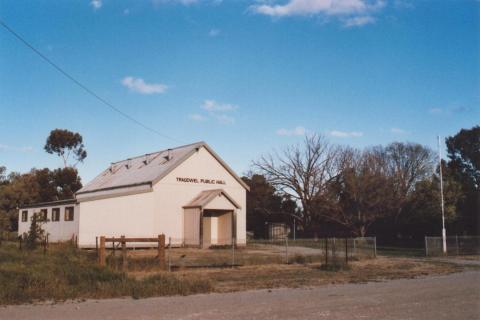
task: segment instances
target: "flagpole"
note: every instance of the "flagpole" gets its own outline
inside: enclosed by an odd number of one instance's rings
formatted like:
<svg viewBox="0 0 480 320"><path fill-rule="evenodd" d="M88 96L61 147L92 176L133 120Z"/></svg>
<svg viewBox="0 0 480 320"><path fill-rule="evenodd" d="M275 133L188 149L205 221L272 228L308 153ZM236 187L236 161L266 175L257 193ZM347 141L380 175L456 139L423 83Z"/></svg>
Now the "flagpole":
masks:
<svg viewBox="0 0 480 320"><path fill-rule="evenodd" d="M441 155L441 151L440 136L438 136L438 151L439 165L440 183L441 203L442 223L442 245L443 253L445 254L447 253L446 234L445 224L444 205L443 184L442 166Z"/></svg>

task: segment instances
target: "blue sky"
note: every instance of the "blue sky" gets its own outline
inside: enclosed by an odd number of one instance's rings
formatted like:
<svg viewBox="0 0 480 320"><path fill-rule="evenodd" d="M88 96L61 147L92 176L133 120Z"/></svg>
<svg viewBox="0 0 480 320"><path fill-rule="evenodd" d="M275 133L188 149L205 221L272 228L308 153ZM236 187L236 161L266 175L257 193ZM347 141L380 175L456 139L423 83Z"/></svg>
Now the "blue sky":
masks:
<svg viewBox="0 0 480 320"><path fill-rule="evenodd" d="M240 174L248 170L251 161L264 152L300 141L305 133L320 133L328 136L331 142L361 147L399 141L412 141L436 147L436 134L447 136L480 123L480 1L321 0L235 1L222 0L86 1L5 1L0 2L0 17L27 40L72 75L123 111L156 130L176 139L172 141L156 135L124 119L87 94L48 65L5 30L0 28L0 163L12 171L24 172L33 167L61 167L61 160L42 151L50 129L65 128L82 133L89 155L78 168L85 184L111 162L184 143L205 140Z"/></svg>

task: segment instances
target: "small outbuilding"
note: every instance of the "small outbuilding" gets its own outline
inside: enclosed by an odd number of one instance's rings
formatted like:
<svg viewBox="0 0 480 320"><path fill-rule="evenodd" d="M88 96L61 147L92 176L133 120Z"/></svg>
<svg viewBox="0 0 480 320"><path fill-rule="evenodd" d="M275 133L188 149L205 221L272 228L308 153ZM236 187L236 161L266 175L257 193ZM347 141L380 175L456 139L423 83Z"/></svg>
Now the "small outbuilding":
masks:
<svg viewBox="0 0 480 320"><path fill-rule="evenodd" d="M19 234L28 232L31 216L38 212L47 217L43 227L48 234L50 241L65 241L77 238L79 247L94 247L98 236L152 237L162 233L175 245L183 245L207 247L211 245L224 245L234 243L241 245L246 244L246 192L249 188L222 159L204 142L191 144L131 158L113 163L76 193L75 199L27 206L19 209Z"/></svg>

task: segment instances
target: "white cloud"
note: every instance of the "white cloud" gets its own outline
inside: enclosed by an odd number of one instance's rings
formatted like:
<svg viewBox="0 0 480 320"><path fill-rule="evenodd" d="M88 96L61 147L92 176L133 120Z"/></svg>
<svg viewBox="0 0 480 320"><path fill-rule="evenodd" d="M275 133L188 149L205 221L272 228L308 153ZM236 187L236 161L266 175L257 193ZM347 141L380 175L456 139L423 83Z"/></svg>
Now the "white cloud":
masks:
<svg viewBox="0 0 480 320"><path fill-rule="evenodd" d="M217 101L213 100L205 100L202 106L203 109L208 111L211 112L226 112L235 110L239 107L237 106L232 104L218 103Z"/></svg>
<svg viewBox="0 0 480 320"><path fill-rule="evenodd" d="M168 3L179 4L187 6L198 3L200 1L198 0L152 0L153 4L156 5L166 4Z"/></svg>
<svg viewBox="0 0 480 320"><path fill-rule="evenodd" d="M17 147L3 144L0 144L0 152L3 151L7 152L8 151L19 152L24 153L33 152L34 150L34 148L30 146L21 147Z"/></svg>
<svg viewBox="0 0 480 320"><path fill-rule="evenodd" d="M187 117L190 117L188 118L194 121L200 122L208 120L207 119L207 117L203 115L199 114L191 114Z"/></svg>
<svg viewBox="0 0 480 320"><path fill-rule="evenodd" d="M234 124L235 122L235 118L231 116L223 114L217 114L213 116L217 119L217 120L219 123L224 124Z"/></svg>
<svg viewBox="0 0 480 320"><path fill-rule="evenodd" d="M103 0L92 0L90 3L91 7L92 6L94 10L95 11L101 8L103 4L102 1Z"/></svg>
<svg viewBox="0 0 480 320"><path fill-rule="evenodd" d="M301 136L306 134L306 129L302 126L298 126L292 129L288 129L282 128L277 130L276 133L277 135L284 136Z"/></svg>
<svg viewBox="0 0 480 320"><path fill-rule="evenodd" d="M396 127L390 129L390 131L391 133L401 135L409 134L409 132L405 130L400 128L394 128Z"/></svg>
<svg viewBox="0 0 480 320"><path fill-rule="evenodd" d="M216 37L220 35L221 31L218 29L211 29L208 34L211 37Z"/></svg>
<svg viewBox="0 0 480 320"><path fill-rule="evenodd" d="M216 101L211 99L206 99L201 106L201 108L206 111L206 115L199 114L197 113L189 115L189 118L194 121L205 121L209 119L213 119L222 124L235 124L235 118L228 113L235 111L239 107L233 104L225 103L220 103Z"/></svg>
<svg viewBox="0 0 480 320"><path fill-rule="evenodd" d="M347 27L357 27L375 23L376 19L374 17L370 16L358 16L354 17L348 18L344 20L344 26Z"/></svg>
<svg viewBox="0 0 480 320"><path fill-rule="evenodd" d="M330 15L342 15L363 14L367 12L371 12L383 8L385 4L382 0L310 0L290 0L284 4L275 4L269 3L250 6L250 9L257 13L274 17L295 16L309 16L321 14Z"/></svg>
<svg viewBox="0 0 480 320"><path fill-rule="evenodd" d="M127 76L122 80L122 84L126 87L132 91L142 94L148 94L165 93L169 87L163 84L157 83L146 83L142 78L138 78Z"/></svg>
<svg viewBox="0 0 480 320"><path fill-rule="evenodd" d="M263 1L259 4L250 6L250 10L255 13L277 18L297 16L305 16L310 17L314 16L335 17L347 27L357 27L375 23L376 19L372 15L385 7L385 0L289 0L286 2L278 3L278 0L272 1Z"/></svg>
<svg viewBox="0 0 480 320"><path fill-rule="evenodd" d="M329 132L329 135L336 137L344 138L353 137L361 137L364 135L363 132L353 131L344 131L334 130Z"/></svg>

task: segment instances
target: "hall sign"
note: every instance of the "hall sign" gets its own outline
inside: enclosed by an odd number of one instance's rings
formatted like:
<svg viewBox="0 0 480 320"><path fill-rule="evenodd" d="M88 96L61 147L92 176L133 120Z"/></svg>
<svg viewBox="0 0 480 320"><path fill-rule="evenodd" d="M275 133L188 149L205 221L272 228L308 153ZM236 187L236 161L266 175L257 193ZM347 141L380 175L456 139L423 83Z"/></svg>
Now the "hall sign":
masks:
<svg viewBox="0 0 480 320"><path fill-rule="evenodd" d="M227 183L223 180L213 179L209 179L201 178L203 179L198 178L180 177L176 177L176 181L179 182L187 183L206 184L219 184L224 185Z"/></svg>

